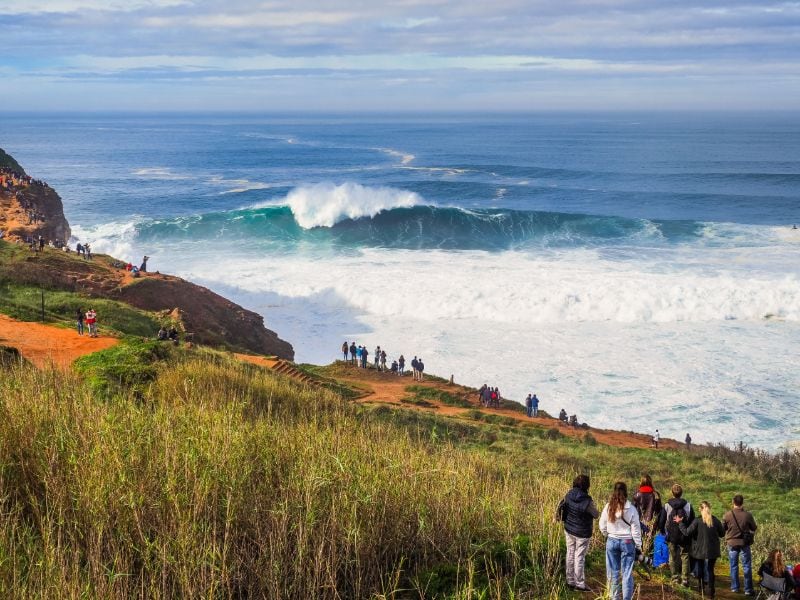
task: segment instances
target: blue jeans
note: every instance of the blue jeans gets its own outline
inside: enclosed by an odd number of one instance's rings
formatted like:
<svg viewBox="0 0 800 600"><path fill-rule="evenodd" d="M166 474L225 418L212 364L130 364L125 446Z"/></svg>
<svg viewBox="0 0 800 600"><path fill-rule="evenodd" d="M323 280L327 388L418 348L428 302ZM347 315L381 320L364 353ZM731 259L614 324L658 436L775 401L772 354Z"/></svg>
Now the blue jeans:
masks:
<svg viewBox="0 0 800 600"><path fill-rule="evenodd" d="M752 566L751 548L748 546L734 547L728 546L728 553L730 564L730 568L731 590L737 592L739 589L739 560L741 557L742 568L744 579L744 588L745 592L753 593Z"/></svg>
<svg viewBox="0 0 800 600"><path fill-rule="evenodd" d="M538 417L538 406L534 406L533 409L533 415L534 417Z"/></svg>
<svg viewBox="0 0 800 600"><path fill-rule="evenodd" d="M620 539L608 538L606 545L606 565L608 585L611 599L616 600L620 597L620 575L622 586L622 600L632 600L634 588L633 571L636 553L636 548L632 539Z"/></svg>
<svg viewBox="0 0 800 600"><path fill-rule="evenodd" d="M530 407L526 407L527 418L528 417L532 417L532 408Z"/></svg>
<svg viewBox="0 0 800 600"><path fill-rule="evenodd" d="M77 333L78 331L79 335L83 335L84 330L84 326L83 321L77 321Z"/></svg>

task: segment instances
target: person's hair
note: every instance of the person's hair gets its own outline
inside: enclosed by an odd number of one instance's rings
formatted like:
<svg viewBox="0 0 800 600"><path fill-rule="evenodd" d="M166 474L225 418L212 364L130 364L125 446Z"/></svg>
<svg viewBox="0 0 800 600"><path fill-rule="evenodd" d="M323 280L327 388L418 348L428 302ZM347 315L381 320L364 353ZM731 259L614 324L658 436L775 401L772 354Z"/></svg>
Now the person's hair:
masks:
<svg viewBox="0 0 800 600"><path fill-rule="evenodd" d="M640 480L640 486L647 486L651 487L653 486L652 479L650 475L646 473L643 473Z"/></svg>
<svg viewBox="0 0 800 600"><path fill-rule="evenodd" d="M740 507L743 505L744 499L742 495L738 494L733 497L733 502L734 506Z"/></svg>
<svg viewBox="0 0 800 600"><path fill-rule="evenodd" d="M579 474L581 475L577 475L573 481L573 487L578 487L584 491L588 491L590 487L590 476L583 474Z"/></svg>
<svg viewBox="0 0 800 600"><path fill-rule="evenodd" d="M627 485L623 482L619 481L614 484L614 488L608 504L608 518L611 523L616 522L616 514L619 510L620 514L624 509L627 498Z"/></svg>
<svg viewBox="0 0 800 600"><path fill-rule="evenodd" d="M671 490L673 497L677 498L681 498L682 494L683 494L683 490L682 486L676 483L672 486Z"/></svg>
<svg viewBox="0 0 800 600"><path fill-rule="evenodd" d="M711 505L707 501L703 501L700 505L701 511L701 516L704 523L709 528L713 527L713 516L711 510Z"/></svg>
<svg viewBox="0 0 800 600"><path fill-rule="evenodd" d="M783 561L782 553L780 549L773 549L768 556L768 562L772 570L772 577L781 577L785 570L785 565Z"/></svg>

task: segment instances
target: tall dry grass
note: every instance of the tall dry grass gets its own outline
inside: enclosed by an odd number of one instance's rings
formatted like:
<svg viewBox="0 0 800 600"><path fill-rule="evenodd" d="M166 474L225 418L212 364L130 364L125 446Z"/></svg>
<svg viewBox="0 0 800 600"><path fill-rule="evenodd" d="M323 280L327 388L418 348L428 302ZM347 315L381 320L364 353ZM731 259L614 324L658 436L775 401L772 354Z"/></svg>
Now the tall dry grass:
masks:
<svg viewBox="0 0 800 600"><path fill-rule="evenodd" d="M309 389L255 368L208 355L177 364L161 373L144 396L98 398L74 375L20 367L0 372L0 597L7 598L435 598L556 598L564 595L560 573L562 529L552 521L553 508L564 490L564 479L513 473L513 457L457 448L434 440L422 442L390 424L360 418L330 392Z"/></svg>

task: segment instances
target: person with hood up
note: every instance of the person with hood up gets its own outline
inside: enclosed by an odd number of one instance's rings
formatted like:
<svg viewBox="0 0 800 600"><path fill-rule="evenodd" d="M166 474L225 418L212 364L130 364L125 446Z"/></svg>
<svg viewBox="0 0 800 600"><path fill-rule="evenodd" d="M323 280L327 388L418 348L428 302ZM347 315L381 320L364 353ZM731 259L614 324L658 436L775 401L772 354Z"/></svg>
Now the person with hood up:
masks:
<svg viewBox="0 0 800 600"><path fill-rule="evenodd" d="M586 586L585 577L585 557L590 544L593 528L593 519L599 518L600 514L592 498L588 493L590 485L590 476L581 474L575 477L572 488L565 496L559 505L558 518L563 522L566 540L566 578L568 587L580 591L592 591Z"/></svg>
<svg viewBox="0 0 800 600"><path fill-rule="evenodd" d="M634 590L633 569L637 554L641 552L642 546L641 529L637 510L628 500L627 485L621 481L615 483L612 495L600 515L599 524L601 532L606 538L606 568L608 585L611 600L632 600Z"/></svg>

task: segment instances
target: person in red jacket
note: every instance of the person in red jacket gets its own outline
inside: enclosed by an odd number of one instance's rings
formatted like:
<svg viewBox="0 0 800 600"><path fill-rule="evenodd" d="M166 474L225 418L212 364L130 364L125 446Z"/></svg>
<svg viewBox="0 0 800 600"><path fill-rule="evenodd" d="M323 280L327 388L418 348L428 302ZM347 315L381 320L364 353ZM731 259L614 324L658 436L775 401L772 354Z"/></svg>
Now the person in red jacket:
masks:
<svg viewBox="0 0 800 600"><path fill-rule="evenodd" d="M98 337L97 332L97 326L96 322L97 320L96 313L92 308L86 313L86 317L85 321L88 328L90 338L91 337Z"/></svg>

